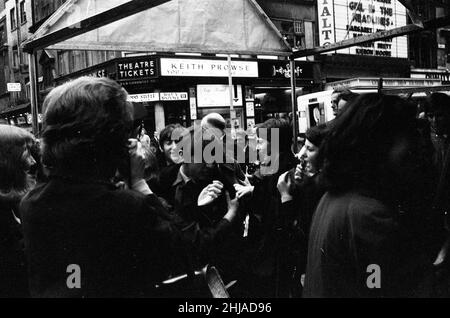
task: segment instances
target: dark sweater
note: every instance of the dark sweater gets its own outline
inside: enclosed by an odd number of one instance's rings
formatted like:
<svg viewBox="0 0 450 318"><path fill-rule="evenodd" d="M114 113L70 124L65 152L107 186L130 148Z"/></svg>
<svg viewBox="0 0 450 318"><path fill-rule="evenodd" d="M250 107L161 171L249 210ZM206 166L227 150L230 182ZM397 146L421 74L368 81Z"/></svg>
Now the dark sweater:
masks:
<svg viewBox="0 0 450 318"><path fill-rule="evenodd" d="M29 278L32 297L129 297L152 296L154 283L166 278L171 262L171 247L176 234L167 220L170 219L155 196L145 196L133 191L117 190L110 185L95 183L84 183L56 178L52 178L48 183L39 185L25 197L21 204L21 212L23 223L26 255L29 263ZM68 266L72 264L78 265L81 270L81 289L69 289L66 281L73 272L67 272Z"/></svg>
<svg viewBox="0 0 450 318"><path fill-rule="evenodd" d="M429 257L429 251L420 247L420 240L399 221L398 213L380 201L354 192L349 192L344 194L336 195L326 193L321 200L314 215L310 231L304 297L388 297L409 296L426 268L433 261ZM370 276L373 272L369 265L379 265L381 288L369 288L367 281L374 282Z"/></svg>
<svg viewBox="0 0 450 318"><path fill-rule="evenodd" d="M29 297L26 265L23 245L21 225L16 221L13 213L17 213L17 209L18 201L7 198L0 195L0 298L16 298Z"/></svg>

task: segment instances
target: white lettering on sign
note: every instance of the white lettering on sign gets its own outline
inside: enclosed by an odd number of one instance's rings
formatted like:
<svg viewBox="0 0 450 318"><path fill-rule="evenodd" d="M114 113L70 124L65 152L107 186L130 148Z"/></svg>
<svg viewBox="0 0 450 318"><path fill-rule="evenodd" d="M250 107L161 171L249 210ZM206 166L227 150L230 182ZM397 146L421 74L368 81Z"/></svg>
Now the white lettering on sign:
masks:
<svg viewBox="0 0 450 318"><path fill-rule="evenodd" d="M229 73L228 61L218 60L185 59L161 58L161 76L184 76L207 77L228 77ZM232 77L258 77L258 63L255 61L232 61L231 68Z"/></svg>
<svg viewBox="0 0 450 318"><path fill-rule="evenodd" d="M119 80L139 78L143 78L152 77L156 75L155 66L155 60L147 60L145 61L134 62L122 63L118 63L118 78Z"/></svg>
<svg viewBox="0 0 450 318"><path fill-rule="evenodd" d="M7 91L10 92L20 92L21 90L21 83L7 83Z"/></svg>
<svg viewBox="0 0 450 318"><path fill-rule="evenodd" d="M128 101L133 102L148 102L159 101L159 94L157 93L148 93L146 94L134 94L128 95Z"/></svg>
<svg viewBox="0 0 450 318"><path fill-rule="evenodd" d="M352 1L344 0L321 0L320 2L327 2L328 7L332 6L335 18L334 33L336 42L388 30L407 25L407 16L405 7L396 0L356 0ZM337 51L337 53L344 54L352 54L385 57L408 58L407 36L403 36L359 45ZM332 10L328 9L329 13Z"/></svg>
<svg viewBox="0 0 450 318"><path fill-rule="evenodd" d="M333 0L318 0L318 14L319 36L319 40L321 46L329 45L335 42L335 34L334 15L334 11Z"/></svg>
<svg viewBox="0 0 450 318"><path fill-rule="evenodd" d="M160 93L160 100L163 101L179 101L188 100L188 93L183 93L170 92L166 93Z"/></svg>
<svg viewBox="0 0 450 318"><path fill-rule="evenodd" d="M99 78L103 77L107 77L107 71L104 69L99 69L101 70L97 70L87 74L85 76L93 77L97 77Z"/></svg>

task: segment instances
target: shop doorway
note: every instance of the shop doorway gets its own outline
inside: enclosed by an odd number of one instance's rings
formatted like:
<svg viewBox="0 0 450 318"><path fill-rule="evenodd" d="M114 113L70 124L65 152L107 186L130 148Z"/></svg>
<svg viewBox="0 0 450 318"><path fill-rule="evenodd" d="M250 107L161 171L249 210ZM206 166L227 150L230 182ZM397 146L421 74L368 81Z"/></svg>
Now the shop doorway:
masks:
<svg viewBox="0 0 450 318"><path fill-rule="evenodd" d="M176 124L180 124L185 127L189 127L191 124L189 106L187 101L173 101L164 103L165 125Z"/></svg>

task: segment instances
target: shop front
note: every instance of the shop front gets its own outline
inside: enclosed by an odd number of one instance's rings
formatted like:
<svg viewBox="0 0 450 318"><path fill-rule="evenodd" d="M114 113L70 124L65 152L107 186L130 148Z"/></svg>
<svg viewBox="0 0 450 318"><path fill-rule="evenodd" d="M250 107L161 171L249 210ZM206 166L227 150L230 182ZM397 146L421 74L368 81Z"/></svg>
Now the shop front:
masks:
<svg viewBox="0 0 450 318"><path fill-rule="evenodd" d="M167 125L177 123L188 127L209 113L214 112L220 113L226 120L229 127L246 129L271 117L286 116L291 112L290 99L290 70L288 61L248 59L231 59L232 92L230 96L229 65L226 58L216 57L167 55L148 55L115 59L57 79L55 83L60 84L68 80L82 76L108 77L117 81L128 91L130 102L141 103L148 112L144 122L147 132L159 131ZM301 94L304 88L309 90L317 84L319 76L314 76L314 63L298 62L295 70L297 77L297 94ZM232 101L234 108L229 107Z"/></svg>
<svg viewBox="0 0 450 318"><path fill-rule="evenodd" d="M259 77L253 87L255 94L255 108L256 118L258 122L262 122L270 118L289 117L292 111L291 94L291 70L289 61L265 60L259 62ZM320 70L319 63L312 62L296 61L294 70L296 78L296 97L309 92L319 89L320 85Z"/></svg>
<svg viewBox="0 0 450 318"><path fill-rule="evenodd" d="M0 118L4 123L22 128L31 132L32 130L31 124L32 126L31 110L30 103L26 103L21 105L11 107L4 110L0 113ZM38 117L38 122L41 123L41 116Z"/></svg>

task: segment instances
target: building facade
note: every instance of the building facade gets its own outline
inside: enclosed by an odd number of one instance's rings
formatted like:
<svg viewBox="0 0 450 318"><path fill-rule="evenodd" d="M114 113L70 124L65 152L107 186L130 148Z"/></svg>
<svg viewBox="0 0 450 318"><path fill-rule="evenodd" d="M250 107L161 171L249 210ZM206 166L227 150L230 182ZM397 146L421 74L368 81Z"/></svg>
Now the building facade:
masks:
<svg viewBox="0 0 450 318"><path fill-rule="evenodd" d="M28 69L28 56L22 52L21 46L24 41L28 39L29 33L28 29L32 19L31 10L31 2L24 0L7 0L3 1L2 12L0 19L0 31L2 34L2 43L0 63L3 67L2 71L0 89L0 102L1 108L0 115L8 120L12 124L28 128L28 123L30 108L29 98L30 94L30 87L29 83L30 79ZM9 84L15 86L8 89Z"/></svg>
<svg viewBox="0 0 450 318"><path fill-rule="evenodd" d="M434 30L429 30L409 36L410 45L409 50L410 56L412 77L419 78L430 78L441 79L444 84L450 84L450 26ZM450 0L438 0L422 1L412 0L413 4L418 15L425 20L437 18L450 14Z"/></svg>
<svg viewBox="0 0 450 318"><path fill-rule="evenodd" d="M225 75L211 76L204 74L187 73L170 76L164 73L164 61L171 58L178 64L192 62L203 65L223 64L224 56L195 54L188 56L166 53L161 55L154 52L135 54L128 52L100 51L63 51L43 50L38 53L38 80L40 105L53 87L71 78L83 75L108 76L121 82L133 96L135 102L142 102L148 111L147 124L150 130L157 130L169 123L178 122L186 125L210 111L218 111L230 118L229 107L226 101L209 104L203 102L212 96L221 100L221 95L227 88L228 80ZM403 78L416 77L449 79L449 27L437 30L368 44L325 54L307 57L298 61L294 71L298 77L296 96L324 90L328 83L361 77L380 78ZM257 0L257 2L286 40L295 50L314 47L358 36L405 25L410 22L405 9L397 0L376 1L372 0L351 1L347 0ZM1 0L0 13L0 36L3 27L4 31L2 53L0 59L3 72L0 76L0 117L11 119L3 114L16 115L17 110L26 110L29 97L28 57L23 56L19 44L40 27L67 0ZM235 109L240 127L247 127L271 117L286 116L291 111L290 66L286 58L259 56L255 54L246 56L232 56L236 62L255 64L258 73L235 78L234 94L238 104ZM418 12L425 20L449 14L449 0L420 1L414 1ZM149 68L139 66L142 61L154 62L154 77L140 79L140 72L150 72ZM12 93L7 91L5 83L21 83L21 91ZM127 79L122 78L119 72L129 73L133 75ZM170 100L160 93L175 93ZM119 65L134 68L120 70ZM17 124L17 119L13 117L13 123Z"/></svg>

